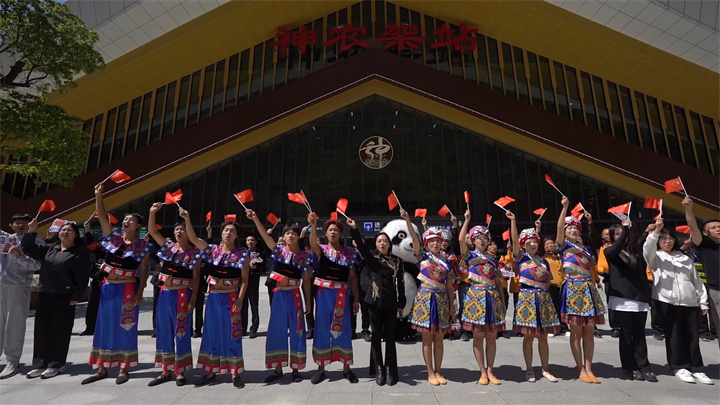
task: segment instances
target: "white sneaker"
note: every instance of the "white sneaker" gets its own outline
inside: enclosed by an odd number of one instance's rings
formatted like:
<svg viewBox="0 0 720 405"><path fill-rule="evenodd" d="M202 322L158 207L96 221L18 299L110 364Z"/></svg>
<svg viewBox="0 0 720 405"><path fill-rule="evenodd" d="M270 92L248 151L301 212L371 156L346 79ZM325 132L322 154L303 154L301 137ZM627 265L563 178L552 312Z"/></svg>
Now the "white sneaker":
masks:
<svg viewBox="0 0 720 405"><path fill-rule="evenodd" d="M566 331L564 334L564 336L565 336L569 337L571 334L571 332L570 331Z"/></svg>
<svg viewBox="0 0 720 405"><path fill-rule="evenodd" d="M16 364L12 363L8 363L0 374L0 379L5 379L13 376L19 372L18 368Z"/></svg>
<svg viewBox="0 0 720 405"><path fill-rule="evenodd" d="M42 380L43 379L51 378L65 371L65 367L64 366L60 368L49 368L42 372L40 376Z"/></svg>
<svg viewBox="0 0 720 405"><path fill-rule="evenodd" d="M44 368L36 368L27 373L26 376L29 379L40 377L45 370Z"/></svg>
<svg viewBox="0 0 720 405"><path fill-rule="evenodd" d="M555 334L553 333L548 333L547 337L548 336L550 338L551 338L555 337Z"/></svg>
<svg viewBox="0 0 720 405"><path fill-rule="evenodd" d="M695 383L695 378L693 378L693 374L689 371L685 369L680 369L675 372L675 376L679 379L684 382L691 383Z"/></svg>
<svg viewBox="0 0 720 405"><path fill-rule="evenodd" d="M705 373L699 372L695 372L697 373L692 373L692 377L694 377L695 381L705 384L710 385L714 385L714 383Z"/></svg>

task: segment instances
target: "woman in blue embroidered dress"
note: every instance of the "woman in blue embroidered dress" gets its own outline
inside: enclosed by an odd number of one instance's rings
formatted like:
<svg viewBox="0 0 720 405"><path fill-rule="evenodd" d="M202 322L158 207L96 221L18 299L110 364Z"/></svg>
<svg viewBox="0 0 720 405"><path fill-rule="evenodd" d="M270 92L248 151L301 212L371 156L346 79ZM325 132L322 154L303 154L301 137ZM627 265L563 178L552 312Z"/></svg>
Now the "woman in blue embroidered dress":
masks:
<svg viewBox="0 0 720 405"><path fill-rule="evenodd" d="M184 218L188 237L191 243L203 251L202 258L207 264L207 281L209 288L205 309L205 323L197 365L207 372L195 384L196 388L214 382L217 373L223 374L230 373L233 378L233 386L242 389L245 385L240 376L244 369L244 363L242 345L242 328L240 313L243 298L246 291L249 277L249 264L246 260L245 250L237 247L236 242L241 228L234 222L225 222L221 224L221 244L210 244L198 238L192 226L189 213L185 209L180 209L179 215Z"/></svg>
<svg viewBox="0 0 720 405"><path fill-rule="evenodd" d="M128 369L138 365L137 336L137 323L139 312L148 275L148 265L150 248L147 242L139 238L138 232L142 224L142 217L138 214L127 214L122 221L122 234L114 230L109 221L102 195L105 186L101 183L95 186L96 210L104 236L100 243L107 252L106 259L101 268L108 275L101 288L101 296L89 364L98 369L95 374L83 380L82 384L88 384L107 377L107 368L120 368L115 384L123 384L129 380Z"/></svg>
<svg viewBox="0 0 720 405"><path fill-rule="evenodd" d="M570 346L579 374L579 380L588 383L601 383L593 373L591 369L594 350L594 326L598 324L604 324L604 313L605 309L592 278L592 270L595 260L589 248L580 242L581 223L578 219L571 216L566 217L569 201L567 197L561 199L562 208L557 225L556 245L562 261L562 267L567 279L562 290L561 321L567 323L570 327Z"/></svg>
<svg viewBox="0 0 720 405"><path fill-rule="evenodd" d="M299 240L302 232L297 225L286 225L283 230L283 235L277 244L264 227L253 210L246 210L246 216L254 222L259 233L268 248L275 246L271 255L272 263L272 271L268 277L276 282L272 295L271 310L266 341L266 367L276 371L264 379L265 383L274 382L283 376L282 367L289 365L292 370L292 382L301 382L303 378L298 371L305 367L306 359L306 334L304 317L310 310L311 283L309 274L310 258L308 252L299 248ZM305 310L303 307L300 290L301 283L305 300Z"/></svg>
<svg viewBox="0 0 720 405"><path fill-rule="evenodd" d="M548 371L549 354L548 333L557 333L560 329L560 323L548 290L552 276L549 265L546 260L537 255L540 239L537 231L533 228L525 229L518 235L515 215L510 211L506 211L506 217L511 220L512 256L515 263L519 277L519 291L515 306L515 313L513 331L523 334L523 354L526 365L526 381L535 382L535 376L532 368L533 350L532 344L534 339L538 338L538 350L542 367L542 374L550 383L559 381Z"/></svg>
<svg viewBox="0 0 720 405"><path fill-rule="evenodd" d="M453 311L454 292L451 276L453 271L449 261L441 252L442 243L445 232L438 228L433 227L424 232L422 242L414 229L409 215L404 209L400 209L400 215L406 221L408 230L413 241L413 248L420 270L417 277L421 283L416 294L410 316L411 327L422 334L422 345L423 355L428 374L428 380L431 385L447 384L447 380L441 375L441 368L444 351L443 338L450 326L450 315Z"/></svg>
<svg viewBox="0 0 720 405"><path fill-rule="evenodd" d="M489 230L483 226L474 226L468 233L468 228L471 217L470 210L464 213L465 220L459 234L460 248L462 263L458 268L460 274L467 277L467 281L470 285L464 298L462 320L464 329L473 333L473 351L481 372L478 384L485 385L491 384L500 385L500 381L493 373L493 369L496 352L496 345L497 333L505 330L505 306L502 280L498 259L486 251L491 237ZM475 249L471 252L465 242L467 234Z"/></svg>
<svg viewBox="0 0 720 405"><path fill-rule="evenodd" d="M156 226L156 214L162 207L163 203L154 203L149 212L148 233L161 248L157 255L162 262L159 280L163 282L156 306L156 344L155 365L163 370L160 376L149 382L148 386L154 386L171 380L173 371L176 375L176 386L182 386L186 383L184 372L191 369L193 365L191 338L192 325L191 319L199 288L202 251L190 243L184 222L177 222L172 230L176 241L164 238Z"/></svg>
<svg viewBox="0 0 720 405"><path fill-rule="evenodd" d="M360 264L361 258L357 250L351 247L343 248L339 243L344 228L342 223L336 220L325 221L324 230L329 243L321 246L317 233L317 218L312 214L308 214L308 221L311 227L310 245L319 265L315 271L314 285L317 286L315 322L313 345L313 358L318 366L318 372L310 379L314 385L325 379L325 367L335 361L343 362L343 377L355 384L359 381L350 368L353 362L351 318L359 311L359 293L356 269ZM350 307L349 287L353 297L352 307Z"/></svg>

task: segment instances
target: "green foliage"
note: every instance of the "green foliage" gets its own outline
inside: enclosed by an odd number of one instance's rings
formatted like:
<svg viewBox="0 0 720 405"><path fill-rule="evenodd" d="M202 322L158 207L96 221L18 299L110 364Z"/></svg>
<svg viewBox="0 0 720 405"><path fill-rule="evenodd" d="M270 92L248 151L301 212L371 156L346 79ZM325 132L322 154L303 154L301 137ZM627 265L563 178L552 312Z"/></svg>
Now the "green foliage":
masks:
<svg viewBox="0 0 720 405"><path fill-rule="evenodd" d="M37 182L70 185L73 178L84 171L88 146L88 135L81 130L81 119L68 115L61 107L48 104L44 96L51 91L60 90L74 85L73 79L76 75L84 73L88 74L105 67L102 57L92 46L99 40L97 33L89 31L79 17L71 13L67 5L51 0L0 0L0 58L10 64L2 67L0 78L0 154L3 158L0 168L9 173L18 173L35 177Z"/></svg>

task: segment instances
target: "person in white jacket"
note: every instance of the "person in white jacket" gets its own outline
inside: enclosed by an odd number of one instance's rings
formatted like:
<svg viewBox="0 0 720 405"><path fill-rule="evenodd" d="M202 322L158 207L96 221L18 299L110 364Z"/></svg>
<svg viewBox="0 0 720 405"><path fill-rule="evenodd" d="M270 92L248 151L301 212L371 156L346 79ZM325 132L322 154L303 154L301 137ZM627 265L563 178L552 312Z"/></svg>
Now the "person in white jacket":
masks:
<svg viewBox="0 0 720 405"><path fill-rule="evenodd" d="M679 250L680 243L672 232L663 228L663 219L656 220L655 228L648 236L643 247L643 253L646 261L653 274L652 298L661 312L668 364L681 381L692 383L714 384L701 370L703 363L699 345L698 324L700 309L704 315L709 309L707 292L695 269L693 259Z"/></svg>

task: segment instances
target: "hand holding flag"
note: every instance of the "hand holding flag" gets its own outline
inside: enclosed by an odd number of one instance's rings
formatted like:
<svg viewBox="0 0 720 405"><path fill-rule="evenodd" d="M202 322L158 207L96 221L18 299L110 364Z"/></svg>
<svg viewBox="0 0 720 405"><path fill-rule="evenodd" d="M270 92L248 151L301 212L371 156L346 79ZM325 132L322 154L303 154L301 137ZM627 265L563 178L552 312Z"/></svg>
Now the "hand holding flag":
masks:
<svg viewBox="0 0 720 405"><path fill-rule="evenodd" d="M545 174L545 181L553 187L557 192L561 194L562 197L566 197L565 196L557 187L550 176L548 175L550 174Z"/></svg>

